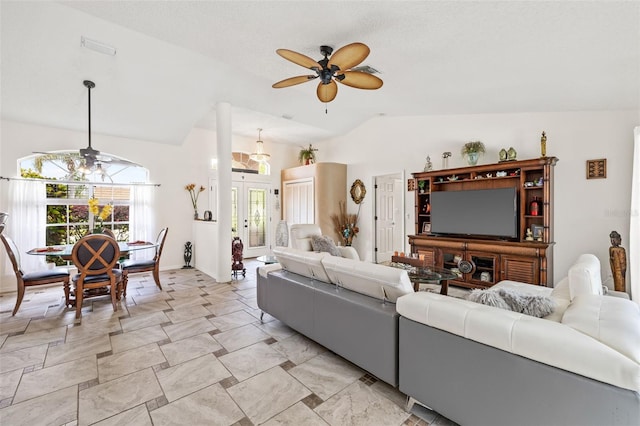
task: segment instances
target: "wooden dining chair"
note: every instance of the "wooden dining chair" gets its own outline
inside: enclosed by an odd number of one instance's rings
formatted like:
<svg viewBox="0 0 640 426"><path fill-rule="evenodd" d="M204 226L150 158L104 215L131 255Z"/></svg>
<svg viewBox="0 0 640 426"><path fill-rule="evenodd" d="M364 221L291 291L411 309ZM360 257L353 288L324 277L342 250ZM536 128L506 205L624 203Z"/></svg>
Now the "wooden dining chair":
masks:
<svg viewBox="0 0 640 426"><path fill-rule="evenodd" d="M20 253L14 241L3 233L4 223L0 227L0 237L11 262L16 277L17 285L17 299L11 316L15 316L21 304L24 297L26 287L58 283L63 283L64 289L66 306L70 306L70 282L69 271L64 268L54 268L25 274L21 267L20 257Z"/></svg>
<svg viewBox="0 0 640 426"><path fill-rule="evenodd" d="M159 233L156 240L156 253L152 259L132 260L125 260L120 264L123 274L123 293L126 298L127 291L128 277L129 273L149 272L150 270L153 274L154 280L158 288L162 291L159 275L159 267L161 255L168 231L168 227L164 227Z"/></svg>
<svg viewBox="0 0 640 426"><path fill-rule="evenodd" d="M107 235L114 239L116 239L116 236L112 229L106 228L104 228L103 230L103 234Z"/></svg>
<svg viewBox="0 0 640 426"><path fill-rule="evenodd" d="M104 234L91 234L80 239L74 246L72 252L72 261L78 269L78 273L72 279L76 301L76 318L80 318L83 301L85 298L105 295L107 288L110 294L113 310L117 312L117 302L120 298L120 293L122 289L122 271L115 268L120 255L120 250L117 242L112 238Z"/></svg>

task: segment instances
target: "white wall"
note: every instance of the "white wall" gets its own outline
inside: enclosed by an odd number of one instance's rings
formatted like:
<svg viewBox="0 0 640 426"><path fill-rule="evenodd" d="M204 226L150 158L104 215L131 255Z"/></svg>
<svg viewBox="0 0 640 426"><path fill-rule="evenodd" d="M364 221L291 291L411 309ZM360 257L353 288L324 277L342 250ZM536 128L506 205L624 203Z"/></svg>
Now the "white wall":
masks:
<svg viewBox="0 0 640 426"><path fill-rule="evenodd" d="M143 165L150 171L150 182L161 184L155 190L155 220L157 231L167 225L169 229L162 260L162 269L176 268L184 265L183 256L184 242L193 241L192 230L193 208L184 186L189 183L207 186L211 170L211 158L215 157L216 132L200 129L193 129L182 144L178 146L95 134L91 135L93 147L103 152L123 157ZM17 159L30 155L33 151L74 150L86 147L88 142L86 133L2 120L0 132L0 176L13 177L18 176ZM271 188L280 188L280 168L294 166L299 147L274 143L264 139L265 151L271 154ZM0 291L15 291L15 281L10 270L6 269L5 255L3 247L0 251ZM233 151L254 152L255 140L233 138ZM9 182L2 180L0 184L0 211L6 211L8 204L7 195ZM198 208L201 215L208 206L207 192L203 192L198 202ZM273 232L279 218L274 211L272 238L272 244L274 240Z"/></svg>
<svg viewBox="0 0 640 426"><path fill-rule="evenodd" d="M500 148L515 147L519 159L540 157L540 132L547 131L547 155L560 158L555 170L555 217L554 282L565 276L571 264L580 253L592 252L601 259L604 280L609 276L608 249L610 245L609 233L616 229L623 237L623 246L628 247L633 130L638 123L639 111L616 111L612 112L581 112L401 117L380 117L373 119L346 135L318 145L324 161L336 161L348 164L348 187L357 177L367 184L368 193L362 208L360 223L361 232L353 243L363 260L373 259L373 176L403 171L409 179L412 172L423 171L426 156L430 154L435 170L442 168L441 154L448 150L454 154L449 160L449 167L465 166L459 150L465 142L472 140L484 141L488 151L478 164L496 163ZM607 158L607 178L586 180L586 159ZM414 234L413 196L406 194L406 234ZM348 201L349 212L356 212L356 205Z"/></svg>

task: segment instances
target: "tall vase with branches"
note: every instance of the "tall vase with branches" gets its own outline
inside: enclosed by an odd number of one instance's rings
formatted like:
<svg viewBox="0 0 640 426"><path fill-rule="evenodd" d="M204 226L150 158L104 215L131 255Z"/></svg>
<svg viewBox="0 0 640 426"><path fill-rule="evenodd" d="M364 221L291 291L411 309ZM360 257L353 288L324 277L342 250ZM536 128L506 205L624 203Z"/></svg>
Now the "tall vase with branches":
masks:
<svg viewBox="0 0 640 426"><path fill-rule="evenodd" d="M345 246L351 246L354 237L356 237L359 231L359 227L357 226L362 202L358 206L358 212L355 214L351 213L347 213L346 203L339 201L339 214L332 214L331 217L334 227L335 232L342 238Z"/></svg>

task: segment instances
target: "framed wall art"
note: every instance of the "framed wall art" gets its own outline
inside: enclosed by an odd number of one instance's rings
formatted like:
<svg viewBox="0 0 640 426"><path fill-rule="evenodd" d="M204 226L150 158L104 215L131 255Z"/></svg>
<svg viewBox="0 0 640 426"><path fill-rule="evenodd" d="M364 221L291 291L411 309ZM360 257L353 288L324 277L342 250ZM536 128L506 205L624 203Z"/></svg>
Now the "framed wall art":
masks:
<svg viewBox="0 0 640 426"><path fill-rule="evenodd" d="M596 159L594 160L587 160L586 173L587 171L587 179L606 178L606 159Z"/></svg>

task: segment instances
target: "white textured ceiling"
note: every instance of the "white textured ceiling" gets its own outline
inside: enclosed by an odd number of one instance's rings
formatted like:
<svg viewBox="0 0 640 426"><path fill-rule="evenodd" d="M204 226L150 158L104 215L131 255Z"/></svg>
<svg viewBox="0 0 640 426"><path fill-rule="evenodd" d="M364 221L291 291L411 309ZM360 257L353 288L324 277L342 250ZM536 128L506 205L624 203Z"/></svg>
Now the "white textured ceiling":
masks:
<svg viewBox="0 0 640 426"><path fill-rule="evenodd" d="M376 115L458 114L590 110L640 109L640 2L442 1L113 1L15 2L1 1L2 82L2 118L72 129L86 129L86 91L81 80L90 79L97 83L92 98L94 132L180 145L192 127L215 128L215 104L228 101L233 107L233 133L255 138L259 127L264 128L263 139L275 142L303 144L342 134ZM273 82L309 71L274 54L276 49L287 48L320 60L319 46L324 43L337 48L355 41L366 43L372 51L364 63L378 69L385 85L377 91L364 91L340 85L337 99L328 104L328 115L315 94L315 81L284 89L271 89ZM117 47L116 56L106 56L80 47L81 35Z"/></svg>

